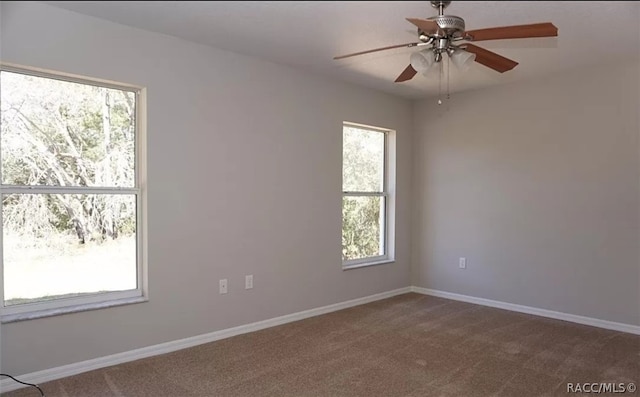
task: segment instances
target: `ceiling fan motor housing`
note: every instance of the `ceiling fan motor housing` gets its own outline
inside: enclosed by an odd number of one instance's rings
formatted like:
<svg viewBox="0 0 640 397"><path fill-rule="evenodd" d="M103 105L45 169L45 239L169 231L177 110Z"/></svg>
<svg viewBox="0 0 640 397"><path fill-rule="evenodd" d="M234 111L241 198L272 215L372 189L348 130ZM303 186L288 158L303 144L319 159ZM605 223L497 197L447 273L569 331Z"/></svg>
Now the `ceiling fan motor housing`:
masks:
<svg viewBox="0 0 640 397"><path fill-rule="evenodd" d="M465 20L457 16L449 15L440 15L432 17L426 19L431 20L437 23L440 29L434 34L429 35L437 38L445 37L450 38L455 38L462 37L464 33L465 29Z"/></svg>

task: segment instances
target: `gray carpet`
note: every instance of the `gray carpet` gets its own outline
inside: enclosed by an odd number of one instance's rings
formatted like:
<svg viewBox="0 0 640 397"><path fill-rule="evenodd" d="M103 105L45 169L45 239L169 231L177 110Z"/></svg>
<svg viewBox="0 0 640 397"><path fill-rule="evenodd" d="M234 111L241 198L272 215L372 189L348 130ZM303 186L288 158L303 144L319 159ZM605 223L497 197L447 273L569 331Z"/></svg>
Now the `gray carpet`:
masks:
<svg viewBox="0 0 640 397"><path fill-rule="evenodd" d="M41 385L48 397L71 397L92 396L101 397L144 396L162 397L223 396L396 396L410 397L449 396L506 396L513 397L582 395L567 393L567 383L602 382L627 383L640 381L640 336L634 335L416 294L406 294L400 296L171 353L93 371ZM34 389L22 389L2 395L14 397L39 396Z"/></svg>

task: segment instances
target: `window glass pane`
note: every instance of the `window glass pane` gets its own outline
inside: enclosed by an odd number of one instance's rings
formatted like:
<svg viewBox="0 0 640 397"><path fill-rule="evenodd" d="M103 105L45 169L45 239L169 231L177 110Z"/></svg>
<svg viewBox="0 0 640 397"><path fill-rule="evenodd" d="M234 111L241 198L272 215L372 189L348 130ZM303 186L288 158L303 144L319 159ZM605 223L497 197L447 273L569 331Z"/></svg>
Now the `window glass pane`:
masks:
<svg viewBox="0 0 640 397"><path fill-rule="evenodd" d="M343 191L360 192L383 192L384 168L384 154L385 134L381 132L361 129L348 126L344 126L343 133Z"/></svg>
<svg viewBox="0 0 640 397"><path fill-rule="evenodd" d="M0 98L1 131L2 183L17 185L131 187L135 186L135 92L125 91L3 71L0 74L1 93Z"/></svg>
<svg viewBox="0 0 640 397"><path fill-rule="evenodd" d="M136 195L85 194L3 194L3 239L4 291L5 305L10 305L77 296L89 293L137 289L136 210Z"/></svg>
<svg viewBox="0 0 640 397"><path fill-rule="evenodd" d="M384 255L384 222L385 210L384 197L377 196L367 197L350 197L343 197L342 217L343 221L342 230L342 243L343 261L353 260Z"/></svg>

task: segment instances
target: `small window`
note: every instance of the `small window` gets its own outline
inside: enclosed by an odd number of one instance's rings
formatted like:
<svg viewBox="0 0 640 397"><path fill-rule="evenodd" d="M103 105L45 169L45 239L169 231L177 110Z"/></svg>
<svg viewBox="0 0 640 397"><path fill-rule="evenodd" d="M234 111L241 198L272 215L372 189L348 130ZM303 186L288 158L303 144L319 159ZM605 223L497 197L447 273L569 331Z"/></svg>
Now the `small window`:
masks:
<svg viewBox="0 0 640 397"><path fill-rule="evenodd" d="M389 187L392 181L389 174L389 143L391 131L345 123L343 127L343 179L342 222L342 251L343 267L347 268L387 262L392 259L391 240L388 226L391 218L392 198Z"/></svg>
<svg viewBox="0 0 640 397"><path fill-rule="evenodd" d="M2 67L0 74L1 99L0 162L2 209L1 257L2 275L2 313L4 318L15 314L41 312L129 299L142 296L142 213L140 153L140 91L133 88L6 67Z"/></svg>

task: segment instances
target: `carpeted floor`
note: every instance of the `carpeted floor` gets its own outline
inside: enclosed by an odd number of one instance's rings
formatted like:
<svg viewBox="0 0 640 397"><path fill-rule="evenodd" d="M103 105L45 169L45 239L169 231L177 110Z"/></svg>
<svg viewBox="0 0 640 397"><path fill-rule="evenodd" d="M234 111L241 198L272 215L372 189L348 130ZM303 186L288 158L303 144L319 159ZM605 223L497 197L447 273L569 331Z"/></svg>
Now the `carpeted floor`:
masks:
<svg viewBox="0 0 640 397"><path fill-rule="evenodd" d="M155 397L232 396L337 396L449 397L502 396L512 397L581 395L567 392L567 383L604 382L623 383L640 382L640 336L611 331L528 315L416 294L406 294L400 296L167 354L93 371L40 385L48 397L94 397L151 396ZM8 397L39 396L36 389L22 389L2 395ZM640 395L636 392L610 395Z"/></svg>

